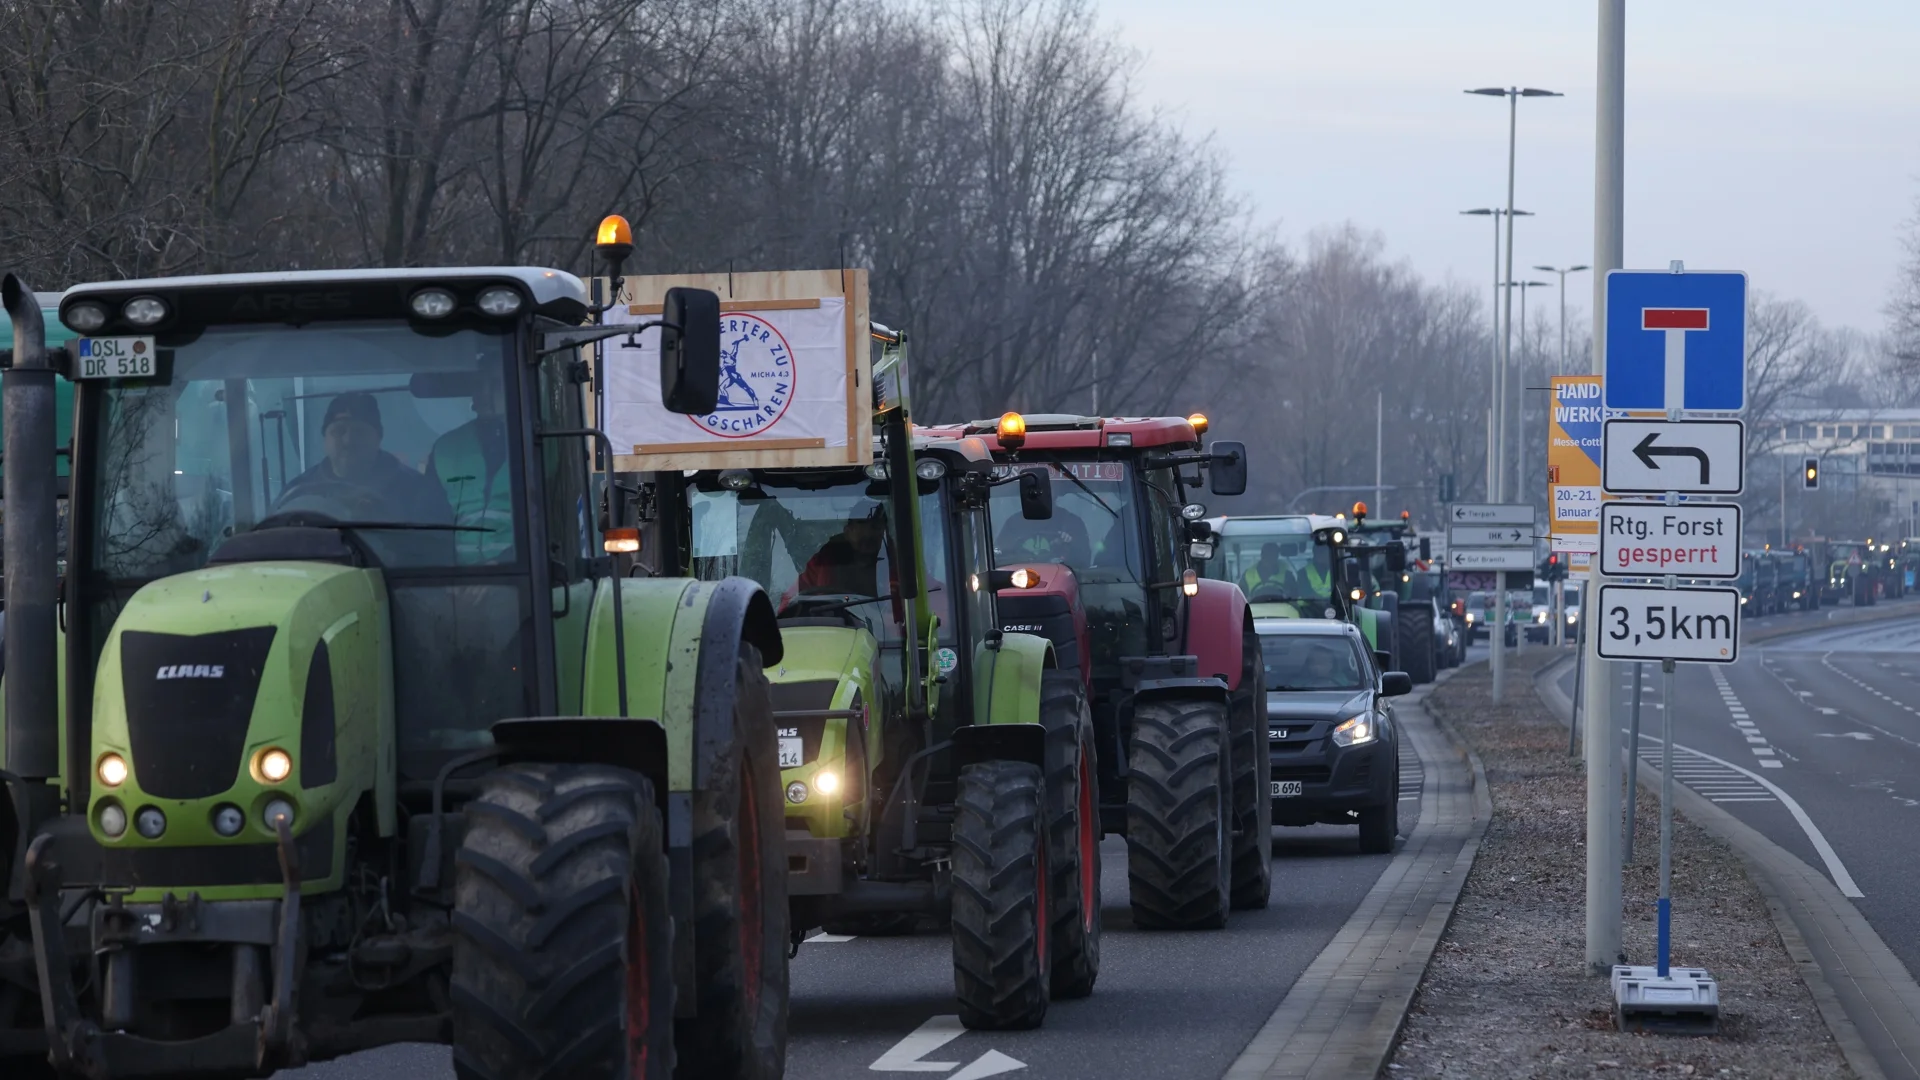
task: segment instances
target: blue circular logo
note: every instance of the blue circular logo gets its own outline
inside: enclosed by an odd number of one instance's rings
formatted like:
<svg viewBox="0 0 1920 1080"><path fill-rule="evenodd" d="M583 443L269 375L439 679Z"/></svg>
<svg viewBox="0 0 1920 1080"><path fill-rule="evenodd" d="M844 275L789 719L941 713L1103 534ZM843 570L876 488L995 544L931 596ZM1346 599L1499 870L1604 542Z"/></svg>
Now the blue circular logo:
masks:
<svg viewBox="0 0 1920 1080"><path fill-rule="evenodd" d="M782 334L766 320L750 314L730 314L722 318L718 407L713 413L688 418L711 435L726 438L745 438L762 434L779 422L791 401L796 381L792 352Z"/></svg>

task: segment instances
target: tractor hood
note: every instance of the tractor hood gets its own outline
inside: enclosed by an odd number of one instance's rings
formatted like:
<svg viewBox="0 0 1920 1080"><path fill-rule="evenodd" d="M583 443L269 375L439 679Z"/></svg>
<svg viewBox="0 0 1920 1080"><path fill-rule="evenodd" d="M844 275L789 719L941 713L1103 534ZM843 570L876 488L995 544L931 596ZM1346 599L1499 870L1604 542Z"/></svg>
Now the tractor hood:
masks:
<svg viewBox="0 0 1920 1080"><path fill-rule="evenodd" d="M206 880L170 880L181 865L208 866L186 858L166 858L165 848L218 852L273 844L275 833L262 814L268 803L283 800L293 806L293 832L318 849L300 860L303 878L324 881L338 872L334 841L342 791L365 789L375 772L380 748L392 744L387 604L379 571L297 561L217 566L152 582L136 592L116 620L102 651L94 692L92 761L114 754L126 761L125 779L111 788L98 778L91 788L91 821L117 883L141 889L272 884L221 872ZM103 830L101 812L111 802L130 816L137 807L156 806L166 817L163 831L150 837L131 827L114 836ZM234 836L220 835L212 824L219 807L239 807L245 822ZM263 756L271 748L285 755L263 770Z"/></svg>

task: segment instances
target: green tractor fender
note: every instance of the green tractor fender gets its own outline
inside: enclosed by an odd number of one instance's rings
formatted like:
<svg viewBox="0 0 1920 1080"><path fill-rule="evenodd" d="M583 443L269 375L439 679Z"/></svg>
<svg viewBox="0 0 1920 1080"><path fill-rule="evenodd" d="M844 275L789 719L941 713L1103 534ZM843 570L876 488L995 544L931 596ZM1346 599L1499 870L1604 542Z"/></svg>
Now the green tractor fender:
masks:
<svg viewBox="0 0 1920 1080"><path fill-rule="evenodd" d="M956 728L953 735L956 768L978 762L993 760L1015 760L1045 768L1045 730L1040 721L1043 671L1057 665L1051 640L1027 633L1005 633L996 649L983 643L975 647L975 675L976 723Z"/></svg>

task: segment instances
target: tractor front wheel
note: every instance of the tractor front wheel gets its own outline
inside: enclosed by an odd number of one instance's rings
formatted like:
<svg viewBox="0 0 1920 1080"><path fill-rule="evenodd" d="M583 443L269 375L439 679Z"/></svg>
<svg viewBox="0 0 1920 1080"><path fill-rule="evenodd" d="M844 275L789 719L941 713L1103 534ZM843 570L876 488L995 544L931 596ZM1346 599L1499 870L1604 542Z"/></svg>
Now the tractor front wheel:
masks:
<svg viewBox="0 0 1920 1080"><path fill-rule="evenodd" d="M1395 619L1395 657L1416 685L1431 683L1435 676L1435 662L1434 631L1430 611L1415 606L1401 609Z"/></svg>
<svg viewBox="0 0 1920 1080"><path fill-rule="evenodd" d="M1046 732L1046 797L1049 814L1052 966L1050 992L1055 999L1081 998L1091 994L1099 972L1102 923L1100 900L1101 864L1095 738L1085 688L1078 671L1053 669L1043 672L1040 720Z"/></svg>
<svg viewBox="0 0 1920 1080"><path fill-rule="evenodd" d="M964 1027L980 1030L1030 1029L1040 1025L1047 1011L1051 970L1048 883L1048 843L1042 770L1030 763L999 760L964 766L959 779L953 835L951 932L958 1013Z"/></svg>
<svg viewBox="0 0 1920 1080"><path fill-rule="evenodd" d="M1129 769L1127 834L1131 907L1135 925L1143 929L1218 929L1225 926L1230 906L1232 809L1227 705L1218 699L1148 699L1134 705Z"/></svg>
<svg viewBox="0 0 1920 1080"><path fill-rule="evenodd" d="M635 1080L669 1080L675 1066L673 940L663 828L651 785L646 778L612 766L524 764L501 767L484 777L480 795L466 806L467 831L457 856L451 988L455 1074L463 1080L525 1080L558 1075L631 1077Z"/></svg>

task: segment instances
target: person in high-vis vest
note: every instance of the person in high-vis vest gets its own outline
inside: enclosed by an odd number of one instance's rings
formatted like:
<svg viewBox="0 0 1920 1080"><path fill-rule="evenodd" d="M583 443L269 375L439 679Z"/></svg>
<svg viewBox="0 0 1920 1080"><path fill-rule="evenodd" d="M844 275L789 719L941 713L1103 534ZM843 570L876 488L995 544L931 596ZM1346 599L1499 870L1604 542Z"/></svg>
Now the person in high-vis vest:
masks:
<svg viewBox="0 0 1920 1080"><path fill-rule="evenodd" d="M1297 586L1302 597L1321 599L1331 596L1333 584L1330 559L1324 550L1316 545L1306 557L1299 559ZM1303 554L1296 550L1295 555Z"/></svg>
<svg viewBox="0 0 1920 1080"><path fill-rule="evenodd" d="M1282 561L1279 543L1267 542L1262 545L1258 561L1243 573L1241 584L1244 592L1251 598L1264 584L1271 591L1287 589L1290 568Z"/></svg>
<svg viewBox="0 0 1920 1080"><path fill-rule="evenodd" d="M438 438L428 458L426 473L439 481L453 510L454 524L479 530L454 532L455 561L459 566L509 562L514 558L514 524L512 510L512 480L505 418L501 410L499 377L477 372L473 404L476 418Z"/></svg>

